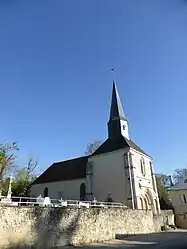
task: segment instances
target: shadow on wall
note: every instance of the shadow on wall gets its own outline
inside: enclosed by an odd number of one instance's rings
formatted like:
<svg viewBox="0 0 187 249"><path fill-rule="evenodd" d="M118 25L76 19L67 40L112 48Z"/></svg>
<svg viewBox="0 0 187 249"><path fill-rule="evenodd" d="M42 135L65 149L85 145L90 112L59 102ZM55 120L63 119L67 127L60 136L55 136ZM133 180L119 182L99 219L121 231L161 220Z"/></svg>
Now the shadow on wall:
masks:
<svg viewBox="0 0 187 249"><path fill-rule="evenodd" d="M122 235L146 234L149 233L159 232L162 225L168 221L169 214L165 212L161 215L157 217L153 216L152 212L150 211L135 210L118 208L99 209L95 208L91 209L67 208L59 207L61 208L37 207L2 207L0 210L0 224L2 221L2 230L0 229L0 235L3 240L3 235L9 242L9 246L4 247L14 249L18 248L23 249L30 248L45 249L60 248L64 246L71 245L86 244L99 241L113 240L117 235L121 234L121 238L118 237L118 241L122 241ZM0 240L0 248L2 249L1 244L1 237Z"/></svg>
<svg viewBox="0 0 187 249"><path fill-rule="evenodd" d="M115 240L98 244L93 245L85 246L81 249L87 248L86 249L90 248L91 249L97 249L99 246L99 249L106 249L106 247L117 249L115 248L123 248L121 249L127 248L131 249L130 248L134 249L135 248L140 249L149 248L147 249L156 248L179 248L184 249L186 248L187 240L187 231L180 231L176 232L169 232L150 234L140 234L133 236L126 236L128 235L121 236Z"/></svg>
<svg viewBox="0 0 187 249"><path fill-rule="evenodd" d="M77 248L86 249L98 249L96 248L102 249L111 248L109 249L123 248L121 249L128 248L137 248L141 249L148 248L148 249L155 248L186 248L187 240L187 231L180 231L176 232L168 232L152 234L141 234L134 236L125 236L123 239L122 237L118 239L101 243L81 246L76 246ZM12 249L17 249L15 248L24 249L30 248L35 249L42 248L42 249L46 248L57 249L63 248L63 246L54 245L46 247L46 244L44 243L40 245L36 243L36 244L29 247L29 245L25 246L20 244L15 246L9 247ZM48 241L51 239L46 237L44 238L42 237L38 242L42 239L44 239Z"/></svg>
<svg viewBox="0 0 187 249"><path fill-rule="evenodd" d="M72 243L72 239L76 233L78 220L79 218L79 211L77 208L76 211L73 215L68 214L76 210L71 209L63 208L38 208L40 209L35 209L34 217L38 217L38 219L36 219L34 230L36 231L36 240L34 243L36 246L36 248L49 248L58 247L64 245L71 245ZM62 219L63 216L63 223L61 223ZM66 224L64 227L64 223Z"/></svg>
<svg viewBox="0 0 187 249"><path fill-rule="evenodd" d="M30 209L33 212L28 212L28 214L33 221L31 225L31 233L26 234L27 240L23 242L23 239L14 243L10 243L8 247L4 247L6 248L15 249L19 248L20 249L28 249L26 248L39 249L58 248L64 245L72 245L72 238L75 236L77 228L79 216L79 210L63 208L49 208L37 207L33 209ZM63 218L63 224L62 221L62 216ZM29 210L29 206L28 209Z"/></svg>

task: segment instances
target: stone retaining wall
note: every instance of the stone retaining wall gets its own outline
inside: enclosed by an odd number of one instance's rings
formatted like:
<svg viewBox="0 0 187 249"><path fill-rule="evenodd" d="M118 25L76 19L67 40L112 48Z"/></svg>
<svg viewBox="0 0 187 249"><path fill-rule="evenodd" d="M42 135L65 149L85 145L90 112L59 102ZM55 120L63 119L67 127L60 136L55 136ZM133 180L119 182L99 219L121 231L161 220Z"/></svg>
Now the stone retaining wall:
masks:
<svg viewBox="0 0 187 249"><path fill-rule="evenodd" d="M164 223L168 222L168 214L172 217L172 213L163 213L158 216L153 216L151 211L116 208L101 209L93 208L87 209L65 208L54 208L32 207L2 207L0 209L0 248L9 246L13 248L17 246L34 246L34 248L51 248L66 245L70 245L85 244L93 242L99 242L113 239L117 236L124 235L129 235L159 232Z"/></svg>

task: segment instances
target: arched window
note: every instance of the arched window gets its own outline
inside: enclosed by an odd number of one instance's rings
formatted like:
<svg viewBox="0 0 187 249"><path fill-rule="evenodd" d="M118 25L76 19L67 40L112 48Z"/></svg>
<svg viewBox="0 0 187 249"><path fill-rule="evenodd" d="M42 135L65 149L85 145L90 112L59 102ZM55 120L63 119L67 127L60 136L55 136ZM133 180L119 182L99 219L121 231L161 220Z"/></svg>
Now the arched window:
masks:
<svg viewBox="0 0 187 249"><path fill-rule="evenodd" d="M129 175L128 164L128 154L124 154L124 166L125 172L125 176L128 176Z"/></svg>
<svg viewBox="0 0 187 249"><path fill-rule="evenodd" d="M142 197L140 197L140 209L144 209L144 206Z"/></svg>
<svg viewBox="0 0 187 249"><path fill-rule="evenodd" d="M140 164L142 176L143 174L145 177L146 172L145 167L145 161L143 157L140 159Z"/></svg>
<svg viewBox="0 0 187 249"><path fill-rule="evenodd" d="M44 198L47 197L48 197L48 187L45 187L44 192Z"/></svg>
<svg viewBox="0 0 187 249"><path fill-rule="evenodd" d="M183 196L184 203L187 203L186 197L184 193Z"/></svg>
<svg viewBox="0 0 187 249"><path fill-rule="evenodd" d="M147 211L148 209L148 202L147 198L144 198L145 208Z"/></svg>
<svg viewBox="0 0 187 249"><path fill-rule="evenodd" d="M183 203L183 197L181 193L179 193L180 203Z"/></svg>
<svg viewBox="0 0 187 249"><path fill-rule="evenodd" d="M85 183L82 183L80 186L80 199L81 201L85 201L86 195L86 187Z"/></svg>

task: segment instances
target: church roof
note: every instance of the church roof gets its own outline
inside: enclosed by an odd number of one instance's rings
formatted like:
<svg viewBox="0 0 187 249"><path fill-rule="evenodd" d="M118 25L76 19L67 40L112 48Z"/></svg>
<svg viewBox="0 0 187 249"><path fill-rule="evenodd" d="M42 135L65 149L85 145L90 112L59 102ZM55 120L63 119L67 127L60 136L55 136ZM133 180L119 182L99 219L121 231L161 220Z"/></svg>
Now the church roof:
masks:
<svg viewBox="0 0 187 249"><path fill-rule="evenodd" d="M86 165L88 160L88 156L84 156L82 157L76 158L64 161L54 163L42 174L32 183L34 184L38 184L50 182L63 181L77 179L85 178L86 176Z"/></svg>
<svg viewBox="0 0 187 249"><path fill-rule="evenodd" d="M110 120L112 120L118 118L122 120L126 120L126 119L123 109L120 99L119 95L115 81L113 81L112 97L110 113Z"/></svg>
<svg viewBox="0 0 187 249"><path fill-rule="evenodd" d="M85 178L86 176L86 165L88 161L88 156L84 156L82 157L76 158L64 161L54 163L42 174L34 181L32 185L45 183L49 182L53 182L71 180ZM132 148L148 156L142 149L131 140L129 140L121 135L121 136L115 139L112 139L108 138L91 156L103 154L109 152L115 151L121 149L128 148Z"/></svg>
<svg viewBox="0 0 187 249"><path fill-rule="evenodd" d="M97 155L106 153L121 149L128 148L132 148L150 157L150 156L143 151L140 147L131 140L129 140L122 135L117 138L113 139L108 138L92 155Z"/></svg>

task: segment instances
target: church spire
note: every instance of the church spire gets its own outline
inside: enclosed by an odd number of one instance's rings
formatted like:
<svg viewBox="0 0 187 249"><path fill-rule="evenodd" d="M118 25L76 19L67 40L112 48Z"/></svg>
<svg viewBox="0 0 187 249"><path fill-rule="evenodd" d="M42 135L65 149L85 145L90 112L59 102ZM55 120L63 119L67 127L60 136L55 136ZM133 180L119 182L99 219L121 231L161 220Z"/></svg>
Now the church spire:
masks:
<svg viewBox="0 0 187 249"><path fill-rule="evenodd" d="M122 135L128 139L129 139L128 128L128 122L125 116L122 105L120 99L116 84L115 79L113 79L112 99L111 104L110 115L108 125L108 134L109 138L114 138L118 137Z"/></svg>
<svg viewBox="0 0 187 249"><path fill-rule="evenodd" d="M112 97L110 113L110 120L117 119L126 120L122 105L120 99L116 84L115 80L113 80L113 84Z"/></svg>

